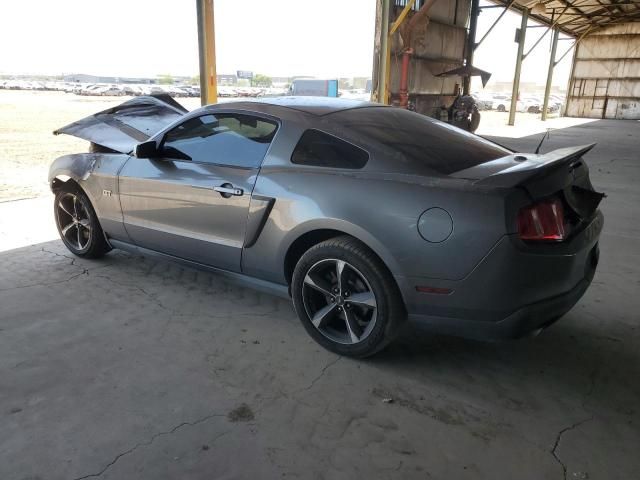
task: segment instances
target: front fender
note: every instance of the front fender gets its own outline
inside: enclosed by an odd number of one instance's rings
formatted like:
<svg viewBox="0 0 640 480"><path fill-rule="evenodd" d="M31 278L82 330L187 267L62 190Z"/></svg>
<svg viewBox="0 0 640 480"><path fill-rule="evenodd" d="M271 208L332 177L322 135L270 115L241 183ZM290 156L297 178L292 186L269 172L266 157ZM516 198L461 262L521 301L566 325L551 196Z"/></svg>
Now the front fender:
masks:
<svg viewBox="0 0 640 480"><path fill-rule="evenodd" d="M88 178L96 163L98 154L81 153L83 154L72 154L62 156L53 161L49 169L48 178L49 184L52 188L54 179L58 178L64 181L72 179L78 183L82 182Z"/></svg>
<svg viewBox="0 0 640 480"><path fill-rule="evenodd" d="M109 153L83 153L66 155L58 158L50 166L48 178L50 187L54 191L60 186L59 182L65 182L72 180L78 184L88 197L106 233L110 233L116 238L128 239L124 232L122 215L119 198L118 179L118 173L129 158L127 154Z"/></svg>

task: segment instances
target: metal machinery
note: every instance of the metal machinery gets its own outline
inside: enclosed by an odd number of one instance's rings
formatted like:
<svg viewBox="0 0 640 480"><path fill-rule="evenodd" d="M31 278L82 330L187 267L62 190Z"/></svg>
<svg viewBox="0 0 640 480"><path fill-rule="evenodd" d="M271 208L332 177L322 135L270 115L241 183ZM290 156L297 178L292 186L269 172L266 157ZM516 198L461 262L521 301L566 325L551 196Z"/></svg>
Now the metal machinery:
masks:
<svg viewBox="0 0 640 480"><path fill-rule="evenodd" d="M478 0L461 0L454 2L425 0L379 0L378 5L380 27L376 32L376 53L373 63L379 68L374 68L374 100L413 110L449 122L466 130L474 131L479 124L480 116L475 100L470 94L470 76L482 74L484 83L490 75L472 67ZM388 9L394 20L385 30L384 19ZM470 22L468 34L466 23Z"/></svg>
<svg viewBox="0 0 640 480"><path fill-rule="evenodd" d="M549 64L542 110L542 120L547 118L554 69L576 46L565 112L571 115L601 118L640 118L640 24L640 0L491 0L480 6L479 0L377 0L377 13L372 96L374 100L413 109L428 116L444 119L454 122L468 112L467 124L473 128L471 99L460 97L469 94L470 77L473 69L473 53L510 9L522 14L521 26L516 33L518 49L509 114L509 125L515 124L516 106L520 92L520 79L523 60L552 32ZM480 39L476 42L477 16L483 8L503 8L502 12ZM528 28L546 28L529 49L525 50ZM558 40L568 40L573 43L557 56ZM530 18L541 25L530 25Z"/></svg>

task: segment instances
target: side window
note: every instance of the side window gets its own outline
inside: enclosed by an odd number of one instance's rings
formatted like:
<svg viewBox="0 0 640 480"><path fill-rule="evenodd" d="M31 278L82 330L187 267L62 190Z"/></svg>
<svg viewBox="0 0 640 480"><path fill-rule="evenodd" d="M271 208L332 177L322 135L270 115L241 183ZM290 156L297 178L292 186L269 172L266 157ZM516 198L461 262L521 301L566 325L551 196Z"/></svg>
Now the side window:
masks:
<svg viewBox="0 0 640 480"><path fill-rule="evenodd" d="M277 130L277 123L246 114L209 114L190 119L171 130L166 134L162 148L164 155L170 158L189 160L201 163L209 163L252 168L259 167Z"/></svg>
<svg viewBox="0 0 640 480"><path fill-rule="evenodd" d="M293 164L309 165L325 167L351 169L360 169L364 167L369 158L368 153L360 148L353 145L336 137L317 130L310 129L304 132L297 144L292 155L291 160Z"/></svg>

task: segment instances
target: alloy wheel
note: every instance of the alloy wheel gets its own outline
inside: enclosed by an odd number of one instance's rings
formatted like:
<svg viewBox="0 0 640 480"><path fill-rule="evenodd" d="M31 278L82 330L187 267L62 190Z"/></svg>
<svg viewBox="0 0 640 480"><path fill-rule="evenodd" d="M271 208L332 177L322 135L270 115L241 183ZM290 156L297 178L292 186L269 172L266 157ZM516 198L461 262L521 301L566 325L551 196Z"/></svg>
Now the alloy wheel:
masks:
<svg viewBox="0 0 640 480"><path fill-rule="evenodd" d="M90 217L88 209L80 197L72 193L66 193L60 197L56 206L56 215L60 232L63 238L70 246L79 251L86 249L90 242L92 233Z"/></svg>
<svg viewBox="0 0 640 480"><path fill-rule="evenodd" d="M304 277L302 292L302 299L306 312L314 327L326 337L333 341L343 344L355 344L364 340L371 332L376 323L377 313L377 301L371 285L360 271L348 262L338 259L324 259L311 266Z"/></svg>

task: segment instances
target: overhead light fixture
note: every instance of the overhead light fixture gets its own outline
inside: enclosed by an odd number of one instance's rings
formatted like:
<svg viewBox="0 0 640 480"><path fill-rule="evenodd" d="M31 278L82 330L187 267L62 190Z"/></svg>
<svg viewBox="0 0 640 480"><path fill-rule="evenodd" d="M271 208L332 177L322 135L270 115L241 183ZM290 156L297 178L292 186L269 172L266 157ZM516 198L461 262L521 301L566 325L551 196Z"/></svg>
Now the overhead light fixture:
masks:
<svg viewBox="0 0 640 480"><path fill-rule="evenodd" d="M546 7L545 2L541 1L537 3L532 7L531 12L533 14L545 14L546 12Z"/></svg>

